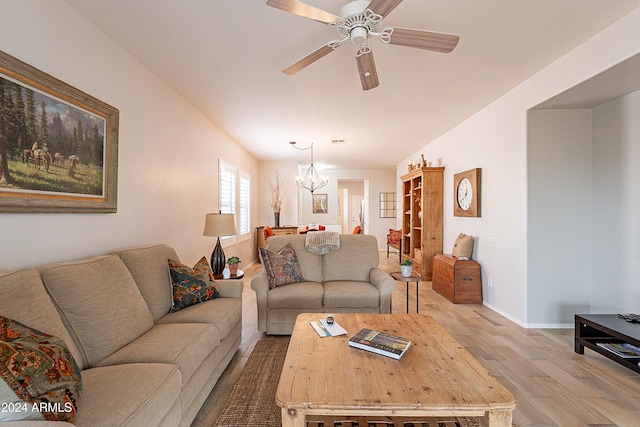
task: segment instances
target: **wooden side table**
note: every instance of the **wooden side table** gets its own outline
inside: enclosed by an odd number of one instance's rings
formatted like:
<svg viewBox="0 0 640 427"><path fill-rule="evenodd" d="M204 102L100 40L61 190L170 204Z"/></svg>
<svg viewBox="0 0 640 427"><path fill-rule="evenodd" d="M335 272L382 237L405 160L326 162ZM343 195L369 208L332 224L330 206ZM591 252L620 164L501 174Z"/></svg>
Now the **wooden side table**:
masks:
<svg viewBox="0 0 640 427"><path fill-rule="evenodd" d="M419 313L419 282L421 279L421 275L413 270L411 276L408 277L402 276L401 272L394 272L390 275L397 281L404 281L406 284L406 299L407 315L409 312L409 283L415 281L416 285L415 284L416 290L416 313Z"/></svg>
<svg viewBox="0 0 640 427"><path fill-rule="evenodd" d="M225 268L221 276L214 277L218 280L225 280L242 279L244 276L244 271L240 269L238 269L237 274L231 274L229 269Z"/></svg>

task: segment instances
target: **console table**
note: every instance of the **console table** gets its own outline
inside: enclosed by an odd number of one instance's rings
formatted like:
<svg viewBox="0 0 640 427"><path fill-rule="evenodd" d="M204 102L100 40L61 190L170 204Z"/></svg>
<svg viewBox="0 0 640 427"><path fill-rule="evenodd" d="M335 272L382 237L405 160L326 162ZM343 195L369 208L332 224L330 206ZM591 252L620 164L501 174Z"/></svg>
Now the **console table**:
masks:
<svg viewBox="0 0 640 427"><path fill-rule="evenodd" d="M629 343L640 347L640 324L628 322L614 314L575 314L575 334L574 338L575 348L575 352L579 354L584 354L584 347L587 347L620 364L636 372L640 373L640 357L636 358L622 358L612 352L597 345L597 343Z"/></svg>

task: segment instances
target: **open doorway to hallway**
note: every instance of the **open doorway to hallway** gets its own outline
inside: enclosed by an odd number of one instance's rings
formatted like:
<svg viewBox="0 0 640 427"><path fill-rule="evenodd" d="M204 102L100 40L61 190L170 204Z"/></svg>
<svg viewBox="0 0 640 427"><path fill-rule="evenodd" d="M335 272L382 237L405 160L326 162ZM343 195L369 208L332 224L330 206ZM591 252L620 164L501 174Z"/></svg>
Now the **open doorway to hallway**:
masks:
<svg viewBox="0 0 640 427"><path fill-rule="evenodd" d="M365 203L367 190L365 180L359 179L344 179L338 181L339 207L340 205L339 220L342 227L343 233L351 233L356 226L360 226L365 234L368 227L367 221L368 215L367 208L367 204Z"/></svg>

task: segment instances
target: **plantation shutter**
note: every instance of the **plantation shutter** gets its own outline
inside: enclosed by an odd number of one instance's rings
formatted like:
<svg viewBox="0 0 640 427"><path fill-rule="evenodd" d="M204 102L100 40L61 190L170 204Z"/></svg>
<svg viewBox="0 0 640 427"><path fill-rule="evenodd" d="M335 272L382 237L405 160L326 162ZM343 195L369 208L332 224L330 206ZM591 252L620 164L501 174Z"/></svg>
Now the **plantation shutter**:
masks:
<svg viewBox="0 0 640 427"><path fill-rule="evenodd" d="M240 235L249 234L250 232L250 175L240 170L240 187L239 202L240 206L239 213L239 231Z"/></svg>
<svg viewBox="0 0 640 427"><path fill-rule="evenodd" d="M219 208L221 213L231 213L235 214L236 206L235 199L236 201L236 168L220 159L219 161Z"/></svg>

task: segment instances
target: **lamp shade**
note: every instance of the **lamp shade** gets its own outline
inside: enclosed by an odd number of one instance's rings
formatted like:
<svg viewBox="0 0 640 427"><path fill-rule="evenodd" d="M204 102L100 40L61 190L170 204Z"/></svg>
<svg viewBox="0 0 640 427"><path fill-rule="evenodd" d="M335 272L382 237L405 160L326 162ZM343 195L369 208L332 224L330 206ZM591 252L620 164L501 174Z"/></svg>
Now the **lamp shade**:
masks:
<svg viewBox="0 0 640 427"><path fill-rule="evenodd" d="M234 214L212 213L207 213L206 216L205 225L203 233L204 236L216 236L221 237L235 235L237 234L235 225Z"/></svg>

